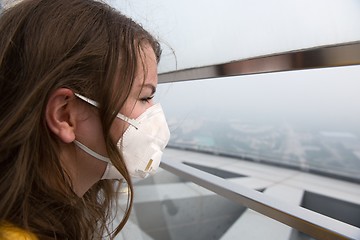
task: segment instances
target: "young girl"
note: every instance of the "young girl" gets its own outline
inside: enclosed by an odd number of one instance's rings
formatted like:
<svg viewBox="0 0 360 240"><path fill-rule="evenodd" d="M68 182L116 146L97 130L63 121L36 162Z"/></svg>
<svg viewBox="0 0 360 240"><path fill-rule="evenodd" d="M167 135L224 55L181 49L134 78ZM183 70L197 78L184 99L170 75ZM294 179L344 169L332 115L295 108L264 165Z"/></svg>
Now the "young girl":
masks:
<svg viewBox="0 0 360 240"><path fill-rule="evenodd" d="M2 12L0 18L0 183L0 239L45 239L92 239L113 238L123 227L129 216L133 198L131 177L144 177L155 172L160 162L161 154L169 139L169 130L160 105L153 102L157 84L157 66L161 51L158 42L139 25L105 4L89 0L25 0ZM115 215L119 182L126 182L129 189L128 205L122 222L113 230L108 227Z"/></svg>

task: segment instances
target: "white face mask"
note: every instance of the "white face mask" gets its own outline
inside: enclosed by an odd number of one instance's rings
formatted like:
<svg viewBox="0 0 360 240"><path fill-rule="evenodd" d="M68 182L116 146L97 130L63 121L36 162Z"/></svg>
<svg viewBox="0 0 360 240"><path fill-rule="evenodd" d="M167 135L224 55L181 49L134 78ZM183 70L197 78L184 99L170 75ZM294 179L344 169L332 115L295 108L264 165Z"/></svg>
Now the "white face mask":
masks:
<svg viewBox="0 0 360 240"><path fill-rule="evenodd" d="M117 144L118 148L122 152L126 166L131 177L144 178L155 173L159 166L164 148L166 147L170 137L170 132L161 106L159 103L150 107L136 119L131 119L119 113L117 117L129 123L129 126ZM123 177L117 169L112 164L109 158L103 156L95 152L76 140L73 142L80 148L92 156L100 160L109 163L101 179L123 179ZM98 108L98 103L92 100L75 93L76 96L94 106Z"/></svg>

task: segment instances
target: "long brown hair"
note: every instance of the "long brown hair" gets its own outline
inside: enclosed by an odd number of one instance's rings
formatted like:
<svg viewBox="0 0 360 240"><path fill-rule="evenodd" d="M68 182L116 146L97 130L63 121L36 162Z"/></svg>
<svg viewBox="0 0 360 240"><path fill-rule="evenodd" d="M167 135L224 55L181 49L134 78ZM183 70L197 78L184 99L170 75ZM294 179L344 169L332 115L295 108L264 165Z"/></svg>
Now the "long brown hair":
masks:
<svg viewBox="0 0 360 240"><path fill-rule="evenodd" d="M8 222L35 233L40 239L90 239L101 238L106 234L112 234L113 238L122 228L127 221L132 204L133 192L131 181L122 157L110 135L110 127L127 98L133 83L138 66L137 61L144 44L151 45L159 61L161 51L158 42L138 24L105 4L89 0L25 0L15 6L1 13L0 22L0 206L0 222ZM109 180L98 181L81 199L73 192L71 182L61 165L58 153L59 146L54 136L48 128L44 116L44 112L48 97L52 92L62 87L71 89L100 103L99 113L109 158L126 180L129 191L128 205L121 223L113 230L107 227L112 218L117 195L116 182Z"/></svg>

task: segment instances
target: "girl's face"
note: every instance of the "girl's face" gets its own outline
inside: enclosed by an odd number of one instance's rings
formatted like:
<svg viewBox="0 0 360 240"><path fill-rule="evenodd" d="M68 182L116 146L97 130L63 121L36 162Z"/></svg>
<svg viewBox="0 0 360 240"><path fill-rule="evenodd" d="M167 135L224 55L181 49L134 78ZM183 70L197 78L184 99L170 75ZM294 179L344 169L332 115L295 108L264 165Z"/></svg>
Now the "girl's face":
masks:
<svg viewBox="0 0 360 240"><path fill-rule="evenodd" d="M150 46L145 46L138 63L139 69L136 75L132 88L123 108L120 111L120 113L130 118L135 119L143 113L150 107L154 105L153 98L155 94L158 81L157 72L157 64L156 57L153 50ZM123 133L127 128L130 125L124 121L120 119L116 118L111 128L111 132L113 135L113 140L116 142L121 138ZM146 69L142 69L142 65L144 65ZM142 64L141 59L143 59L143 63Z"/></svg>
<svg viewBox="0 0 360 240"><path fill-rule="evenodd" d="M144 46L141 56L138 61L139 68L130 93L124 105L120 111L120 113L130 118L136 119L149 108L154 105L153 99L156 89L158 81L157 74L157 62L155 54L153 50L150 46ZM76 102L82 110L78 115L78 119L81 124L77 124L75 132L76 140L80 142L97 153L104 156L108 156L104 139L101 125L97 109L89 104L81 100ZM72 182L80 182L79 186L75 186L75 190L80 196L84 193L95 183L100 180L105 170L107 163L106 163L95 158L78 148L76 148L75 166L71 166L73 174ZM116 117L110 129L112 139L115 144L118 142L129 125L128 123ZM145 69L141 68L144 64ZM74 177L78 180L73 180Z"/></svg>

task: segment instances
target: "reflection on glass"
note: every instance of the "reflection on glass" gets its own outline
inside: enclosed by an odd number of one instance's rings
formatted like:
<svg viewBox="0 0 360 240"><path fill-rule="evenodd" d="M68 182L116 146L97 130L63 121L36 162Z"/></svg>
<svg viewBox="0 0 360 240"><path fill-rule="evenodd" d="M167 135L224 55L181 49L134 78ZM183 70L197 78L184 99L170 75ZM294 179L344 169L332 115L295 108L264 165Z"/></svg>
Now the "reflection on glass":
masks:
<svg viewBox="0 0 360 240"><path fill-rule="evenodd" d="M258 239L297 240L309 240L315 239L290 227L258 213L241 205L235 203L225 198L165 171L160 169L160 172L154 176L135 184L135 196L134 207L129 221L123 230L117 238L117 240L135 239L140 240L186 240L190 239L203 240L231 240L235 239L254 240Z"/></svg>

